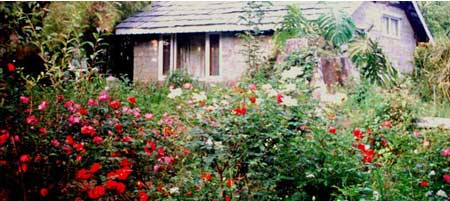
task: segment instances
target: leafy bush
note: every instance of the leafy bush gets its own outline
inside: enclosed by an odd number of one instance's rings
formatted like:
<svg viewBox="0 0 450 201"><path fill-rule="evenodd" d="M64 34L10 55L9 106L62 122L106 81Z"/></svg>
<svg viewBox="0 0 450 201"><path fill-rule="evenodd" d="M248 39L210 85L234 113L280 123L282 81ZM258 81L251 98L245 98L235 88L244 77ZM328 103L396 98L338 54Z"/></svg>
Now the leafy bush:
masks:
<svg viewBox="0 0 450 201"><path fill-rule="evenodd" d="M102 198L103 199L134 199L147 200L165 196L168 190L174 186L170 181L171 175L176 174L176 165L187 153L184 147L176 141L184 130L184 125L179 121L177 116L166 114L156 116L139 107L142 97L124 96L122 91L120 96L109 96L119 89L106 86L105 79L92 75L91 79L85 79L69 82L68 88L73 90L49 88L20 92L14 88L16 81L7 79L4 85L10 98L2 108L1 113L4 120L0 125L0 158L3 183L0 188L9 190L9 200L36 200L40 197L52 200L63 200L70 199L81 200ZM122 87L126 86L120 82L116 84Z"/></svg>
<svg viewBox="0 0 450 201"><path fill-rule="evenodd" d="M419 111L418 108L419 103L413 94L409 93L407 86L401 85L398 87L389 89L385 89L370 85L369 83L363 83L355 88L350 94L349 101L344 105L345 112L349 114L354 126L361 125L367 125L371 122L378 124L386 120L390 121L400 129L411 129L413 126L413 120L416 118Z"/></svg>
<svg viewBox="0 0 450 201"><path fill-rule="evenodd" d="M194 80L190 74L185 70L181 69L178 69L170 73L165 81L166 86L172 86L176 88L178 87L182 87L185 83L193 83Z"/></svg>

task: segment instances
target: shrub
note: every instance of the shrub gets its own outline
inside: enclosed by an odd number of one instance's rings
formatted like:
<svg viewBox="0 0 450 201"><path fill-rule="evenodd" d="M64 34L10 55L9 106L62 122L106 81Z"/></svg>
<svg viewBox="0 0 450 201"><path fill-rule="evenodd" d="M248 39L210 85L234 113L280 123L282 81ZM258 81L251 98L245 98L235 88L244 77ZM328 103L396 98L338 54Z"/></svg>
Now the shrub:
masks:
<svg viewBox="0 0 450 201"><path fill-rule="evenodd" d="M415 63L417 67L414 73L414 77L416 80L416 84L419 89L419 92L423 99L430 100L432 96L433 99L442 100L450 100L450 39L442 39L434 44L422 44L416 49L415 56Z"/></svg>
<svg viewBox="0 0 450 201"><path fill-rule="evenodd" d="M184 83L192 83L194 80L190 74L186 71L182 69L177 69L169 74L165 82L166 86L172 86L176 88L178 87L182 87Z"/></svg>
<svg viewBox="0 0 450 201"><path fill-rule="evenodd" d="M136 199L145 200L168 196L169 189L176 185L170 179L176 172L176 166L187 153L183 147L177 140L184 130L184 125L179 121L177 116L167 114L157 117L150 113L143 113L139 106L140 100L133 97L110 96L108 87L102 90L94 87L102 86L105 82L91 82L87 79L67 85L76 91L59 90L47 88L43 91L36 88L26 94L15 94L24 92L10 91L15 99L7 102L15 107L4 107L8 111L2 110L2 116L5 120L1 125L0 157L2 176L2 187L10 190L9 199L16 200L37 200L43 198L54 200L73 199L77 200L94 199ZM10 82L6 82L6 88L13 89Z"/></svg>

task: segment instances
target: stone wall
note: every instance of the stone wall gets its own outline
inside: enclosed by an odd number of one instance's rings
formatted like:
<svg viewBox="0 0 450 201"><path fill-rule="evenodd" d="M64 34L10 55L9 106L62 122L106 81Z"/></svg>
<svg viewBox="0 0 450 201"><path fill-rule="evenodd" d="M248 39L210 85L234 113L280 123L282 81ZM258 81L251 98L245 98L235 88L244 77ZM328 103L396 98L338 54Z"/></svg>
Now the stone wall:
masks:
<svg viewBox="0 0 450 201"><path fill-rule="evenodd" d="M367 29L372 27L368 34L369 37L378 41L382 47L385 54L396 68L401 72L408 73L413 71L414 52L416 45L416 41L415 34L409 21L403 9L400 8L386 2L364 2L356 11L352 16L353 19L357 27ZM383 33L382 15L388 15L400 18L400 36L399 38L387 36Z"/></svg>
<svg viewBox="0 0 450 201"><path fill-rule="evenodd" d="M244 41L238 37L237 37L235 33L221 33L221 63L220 68L222 68L221 73L221 79L217 79L215 78L210 80L202 79L206 81L219 81L227 83L238 81L247 69L247 65L245 62L245 57L242 53L244 46ZM133 80L145 82L158 80L158 41L154 39L158 36L149 36L145 39L140 39L134 43L134 60ZM272 36L261 36L260 38L262 53L263 51L262 57L267 58L272 52Z"/></svg>
<svg viewBox="0 0 450 201"><path fill-rule="evenodd" d="M242 52L245 48L244 45L244 41L238 37L233 33L223 33L221 39L221 50L222 60L221 64L222 72L222 81L226 83L229 82L234 82L240 79L242 75L246 72L248 65L245 63L246 59ZM261 57L265 58L269 57L272 52L273 48L272 41L272 36L262 36L260 37L262 53Z"/></svg>

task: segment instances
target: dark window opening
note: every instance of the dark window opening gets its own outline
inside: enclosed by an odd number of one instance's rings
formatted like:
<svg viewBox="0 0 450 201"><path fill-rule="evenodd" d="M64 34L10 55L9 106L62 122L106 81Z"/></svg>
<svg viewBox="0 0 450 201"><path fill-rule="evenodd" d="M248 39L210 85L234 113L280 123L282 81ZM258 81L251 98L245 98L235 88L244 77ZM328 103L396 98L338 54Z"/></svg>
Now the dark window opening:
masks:
<svg viewBox="0 0 450 201"><path fill-rule="evenodd" d="M211 35L209 36L210 48L210 60L209 71L210 76L216 76L220 75L220 71L219 67L220 57L219 42L220 36L218 35Z"/></svg>

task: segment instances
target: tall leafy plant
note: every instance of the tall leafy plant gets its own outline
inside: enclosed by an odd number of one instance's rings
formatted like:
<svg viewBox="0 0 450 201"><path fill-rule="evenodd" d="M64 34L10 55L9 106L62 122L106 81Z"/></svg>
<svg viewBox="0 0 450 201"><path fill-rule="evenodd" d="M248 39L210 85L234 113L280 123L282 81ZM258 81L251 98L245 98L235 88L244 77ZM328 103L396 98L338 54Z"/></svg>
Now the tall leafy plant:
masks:
<svg viewBox="0 0 450 201"><path fill-rule="evenodd" d="M349 16L342 12L331 12L320 16L316 19L309 20L302 15L300 9L297 7L290 5L288 7L288 11L280 28L276 31L274 39L276 45L280 48L282 48L287 40L291 38L310 36L324 38L328 42L328 46L334 48L338 48L342 45L348 43L352 38L355 30L355 26L350 16Z"/></svg>
<svg viewBox="0 0 450 201"><path fill-rule="evenodd" d="M244 47L240 52L246 57L245 61L248 65L250 74L254 74L254 72L258 72L258 69L262 64L263 59L261 55L261 46L259 37L263 32L260 27L263 19L265 15L264 11L272 5L270 2L262 2L252 1L247 3L245 7L244 6L245 13L243 16L239 16L241 21L247 26L248 30L238 34L238 35L244 42Z"/></svg>
<svg viewBox="0 0 450 201"><path fill-rule="evenodd" d="M363 35L349 44L349 51L351 59L358 68L360 72L361 78L373 84L376 84L382 86L387 86L395 83L395 81L398 75L397 71L388 60L384 54L378 42L372 40Z"/></svg>
<svg viewBox="0 0 450 201"><path fill-rule="evenodd" d="M424 44L420 46L416 49L415 56L415 60L416 68L414 73L414 77L418 86L419 86L421 95L425 97L433 97L435 93L437 99L438 98L450 99L450 39L442 37L439 41L434 44Z"/></svg>

